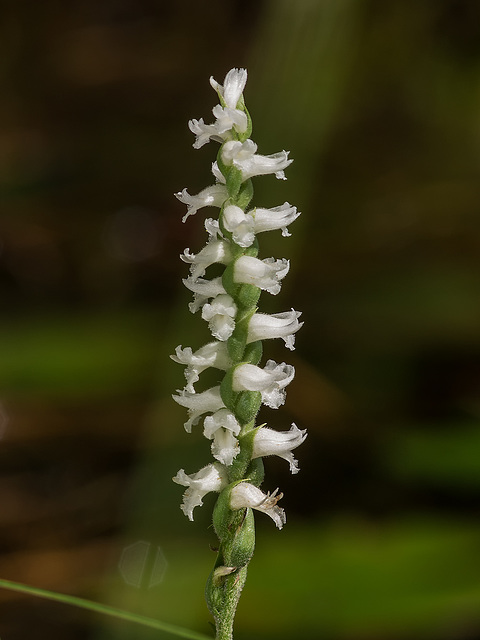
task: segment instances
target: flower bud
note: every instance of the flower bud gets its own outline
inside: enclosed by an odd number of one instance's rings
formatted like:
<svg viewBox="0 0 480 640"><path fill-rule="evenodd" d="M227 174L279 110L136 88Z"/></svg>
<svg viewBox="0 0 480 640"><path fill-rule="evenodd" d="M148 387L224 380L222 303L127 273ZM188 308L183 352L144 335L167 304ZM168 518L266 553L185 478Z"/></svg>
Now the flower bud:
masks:
<svg viewBox="0 0 480 640"><path fill-rule="evenodd" d="M212 76L210 79L210 83L212 87L218 94L220 98L224 101L226 106L232 109L236 109L238 103L242 95L247 79L247 70L242 68L238 69L234 68L229 71L225 77L223 86L216 82Z"/></svg>

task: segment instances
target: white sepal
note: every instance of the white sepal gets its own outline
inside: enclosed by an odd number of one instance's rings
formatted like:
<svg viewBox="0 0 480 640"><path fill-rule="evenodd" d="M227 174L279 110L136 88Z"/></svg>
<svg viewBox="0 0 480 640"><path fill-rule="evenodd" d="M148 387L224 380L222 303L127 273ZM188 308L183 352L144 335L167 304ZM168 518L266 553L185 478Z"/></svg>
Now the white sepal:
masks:
<svg viewBox="0 0 480 640"><path fill-rule="evenodd" d="M205 418L204 425L204 434L208 439L213 440L212 445L212 453L215 458L225 465L228 466L232 464L233 460L240 450L240 446L236 437L239 433L241 428L233 413L224 408Z"/></svg>
<svg viewBox="0 0 480 640"><path fill-rule="evenodd" d="M213 413L225 406L220 394L220 386L217 386L200 393L190 392L186 389L182 390L177 390L178 395L172 395L173 399L180 405L188 409L189 418L184 425L186 431L191 434L192 426L197 424L201 416L205 413Z"/></svg>
<svg viewBox="0 0 480 640"><path fill-rule="evenodd" d="M228 192L224 184L215 184L204 189L195 195L190 195L186 188L179 192L175 193L175 196L183 203L187 205L187 214L181 219L184 223L189 216L195 214L197 210L203 207L212 206L221 207L228 197Z"/></svg>
<svg viewBox="0 0 480 640"><path fill-rule="evenodd" d="M263 369L255 365L249 364L241 364L235 368L233 375L232 387L234 391L259 391L262 395L262 402L269 407L276 409L284 403L286 394L285 388L293 379L295 372L294 367L285 363L278 364L272 360L268 360Z"/></svg>
<svg viewBox="0 0 480 640"><path fill-rule="evenodd" d="M265 456L276 455L288 461L290 466L290 471L294 474L298 473L299 469L297 460L293 456L292 450L302 444L307 436L307 431L298 429L294 422L289 431L284 432L279 432L265 427L261 427L254 436L253 446L252 459Z"/></svg>
<svg viewBox="0 0 480 640"><path fill-rule="evenodd" d="M303 326L303 322L297 321L302 313L292 309L291 311L268 315L270 314L255 313L251 318L248 325L247 344L259 340L278 338L282 338L285 342L287 349L294 350L295 333Z"/></svg>
<svg viewBox="0 0 480 640"><path fill-rule="evenodd" d="M230 505L232 509L253 508L266 514L273 519L277 527L281 530L286 521L286 515L284 510L276 505L283 496L283 494L277 495L278 488L271 494L269 493L265 494L257 487L247 482L241 482L232 488L230 496Z"/></svg>
<svg viewBox="0 0 480 640"><path fill-rule="evenodd" d="M207 280L200 278L196 279L191 276L182 280L182 281L186 288L195 293L193 302L189 304L189 309L193 314L204 305L207 300L221 294L225 294L226 292L223 286L221 277L218 277L211 280Z"/></svg>
<svg viewBox="0 0 480 640"><path fill-rule="evenodd" d="M206 369L210 367L214 367L221 370L227 370L231 365L231 361L228 355L227 346L225 342L214 342L206 344L195 352L189 347L182 348L181 345L177 347L175 355L170 356L173 361L186 366L185 375L187 381L186 390L194 394L194 389L193 385L199 380L199 374Z"/></svg>
<svg viewBox="0 0 480 640"><path fill-rule="evenodd" d="M223 490L228 483L228 478L226 470L220 463L212 463L200 469L197 473L187 475L183 469L179 470L173 480L176 483L188 487L184 493L181 508L184 514L193 522L193 508L203 505L203 497L208 493L212 491L219 492Z"/></svg>
<svg viewBox="0 0 480 640"><path fill-rule="evenodd" d="M237 259L234 265L234 269L233 278L235 283L242 283L251 284L274 295L278 294L281 288L281 281L287 274L289 270L289 261L286 259L279 259L269 258L261 260L251 256L244 256Z"/></svg>
<svg viewBox="0 0 480 640"><path fill-rule="evenodd" d="M290 165L293 161L288 159L288 152L284 150L280 152L266 156L256 154L257 146L251 139L247 139L244 143L236 140L229 140L223 145L222 152L222 159L225 165L235 167L242 172L243 182L254 176L261 175L274 174L279 179L286 179L284 173L284 169Z"/></svg>
<svg viewBox="0 0 480 640"><path fill-rule="evenodd" d="M211 303L204 304L202 311L202 318L209 323L209 328L213 336L221 341L226 341L233 333L235 326L235 316L237 312L237 307L232 297L227 294L220 294L213 299Z"/></svg>
<svg viewBox="0 0 480 640"><path fill-rule="evenodd" d="M239 69L233 68L226 74L223 86L216 82L212 76L210 79L210 83L213 88L223 99L227 107L235 110L240 99L247 81L247 70L242 68Z"/></svg>
<svg viewBox="0 0 480 640"><path fill-rule="evenodd" d="M188 247L180 257L183 261L191 265L190 269L192 277L196 279L204 275L207 267L215 263L226 264L231 260L231 252L228 243L223 240L214 240L212 239L203 249L196 254L191 253Z"/></svg>

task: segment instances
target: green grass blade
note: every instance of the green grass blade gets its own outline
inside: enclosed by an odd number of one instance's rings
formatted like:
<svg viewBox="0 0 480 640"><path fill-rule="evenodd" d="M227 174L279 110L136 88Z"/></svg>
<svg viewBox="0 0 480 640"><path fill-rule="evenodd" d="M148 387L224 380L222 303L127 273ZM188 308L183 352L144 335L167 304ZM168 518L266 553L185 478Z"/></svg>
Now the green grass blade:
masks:
<svg viewBox="0 0 480 640"><path fill-rule="evenodd" d="M177 636L194 640L212 640L209 636L174 625L119 609L77 597L58 593L22 584L7 580L0 579L0 588L6 589L51 600L85 609L123 620L142 625L146 627L163 631Z"/></svg>

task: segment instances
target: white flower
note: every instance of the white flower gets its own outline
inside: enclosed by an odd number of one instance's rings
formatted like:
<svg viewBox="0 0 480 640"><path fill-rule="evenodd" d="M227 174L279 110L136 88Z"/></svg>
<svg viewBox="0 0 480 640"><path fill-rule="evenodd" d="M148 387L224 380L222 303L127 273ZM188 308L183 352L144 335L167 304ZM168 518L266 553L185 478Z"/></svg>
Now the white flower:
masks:
<svg viewBox="0 0 480 640"><path fill-rule="evenodd" d="M186 431L191 434L192 426L197 424L201 415L208 412L214 412L225 406L220 394L220 387L216 386L201 393L190 392L185 389L176 391L180 395L172 395L173 399L180 405L188 409L189 418L184 425Z"/></svg>
<svg viewBox="0 0 480 640"><path fill-rule="evenodd" d="M226 470L220 463L211 463L200 470L196 473L187 475L182 468L173 479L174 482L187 487L183 495L183 500L181 508L185 515L193 522L193 508L203 505L203 497L208 493L212 491L219 492L228 485L228 478Z"/></svg>
<svg viewBox="0 0 480 640"><path fill-rule="evenodd" d="M227 346L225 342L218 342L216 341L205 345L193 353L191 347L182 348L181 345L177 347L175 355L170 356L174 361L180 364L186 365L185 375L187 381L186 390L194 394L194 383L199 380L199 374L206 369L210 367L214 367L221 370L227 370L231 365L231 361L228 355Z"/></svg>
<svg viewBox="0 0 480 640"><path fill-rule="evenodd" d="M223 223L226 230L232 233L232 237L235 243L244 248L251 246L255 238L254 224L254 220L252 216L247 214L239 207L235 205L229 205L224 208L223 215Z"/></svg>
<svg viewBox="0 0 480 640"><path fill-rule="evenodd" d="M251 318L248 325L247 344L255 341L276 338L282 338L285 342L287 349L294 350L295 333L303 326L303 322L297 321L302 313L292 309L291 311L268 315L270 314L255 313Z"/></svg>
<svg viewBox="0 0 480 640"><path fill-rule="evenodd" d="M297 208L286 202L282 205L268 209L262 208L256 208L250 212L254 219L254 227L255 233L257 233L279 229L282 229L282 234L285 238L291 235L286 227L299 217L301 213L297 212Z"/></svg>
<svg viewBox="0 0 480 640"><path fill-rule="evenodd" d="M272 360L268 360L263 369L255 365L249 364L242 364L236 367L233 374L233 378L232 387L234 391L259 391L262 395L262 402L266 405L275 409L284 403L286 394L285 388L293 379L295 373L294 366L283 363L279 364Z"/></svg>
<svg viewBox="0 0 480 640"><path fill-rule="evenodd" d="M194 293L194 301L189 304L189 309L193 314L204 305L207 300L221 294L225 294L226 292L223 286L221 277L218 277L211 280L207 280L200 278L196 279L191 276L182 280L186 288Z"/></svg>
<svg viewBox="0 0 480 640"><path fill-rule="evenodd" d="M233 278L235 283L242 283L251 284L274 295L278 294L281 288L280 280L284 278L288 272L289 268L289 261L285 259L280 259L268 258L263 260L250 256L242 256L236 260L234 267L234 273Z"/></svg>
<svg viewBox="0 0 480 640"><path fill-rule="evenodd" d="M237 307L232 297L227 294L220 294L214 298L210 304L204 304L202 311L202 318L209 323L209 328L213 336L219 340L226 341L232 334L235 327L235 316L237 311Z"/></svg>
<svg viewBox="0 0 480 640"><path fill-rule="evenodd" d="M226 188L223 184L215 184L204 189L197 194L192 196L188 192L186 188L174 195L183 203L187 205L187 214L181 219L184 223L189 216L195 214L197 210L203 207L212 206L221 207L222 205L228 197L228 192Z"/></svg>
<svg viewBox="0 0 480 640"><path fill-rule="evenodd" d="M288 461L290 466L290 471L294 474L298 473L299 469L297 461L292 454L292 450L304 442L307 436L307 431L298 429L299 428L292 422L291 430L284 432L279 432L268 428L262 427L258 430L254 437L252 459L265 456L276 455Z"/></svg>
<svg viewBox="0 0 480 640"><path fill-rule="evenodd" d="M288 232L287 225L292 223L300 214L295 207L286 202L283 205L269 209L261 208L256 208L247 213L237 206L233 205L228 205L223 212L223 223L226 229L232 233L232 237L235 243L243 247L249 247L253 243L256 234L267 231L282 229L282 235L286 237L292 235Z"/></svg>
<svg viewBox="0 0 480 640"><path fill-rule="evenodd" d="M202 117L200 120L193 119L189 121L188 125L191 131L196 135L196 139L193 145L194 148L198 149L211 140L213 140L221 143L232 138L231 131L233 127L237 132L242 133L246 131L248 123L246 114L240 110L218 105L213 109L213 113L216 118L215 123L206 125Z"/></svg>
<svg viewBox="0 0 480 640"><path fill-rule="evenodd" d="M233 460L240 450L240 446L236 437L240 432L240 426L233 413L225 408L219 410L212 415L205 418L204 425L204 434L208 439L213 440L212 445L212 455L223 464L228 466L232 464Z"/></svg>
<svg viewBox="0 0 480 640"><path fill-rule="evenodd" d="M218 105L213 108L213 114L216 118L216 122L215 124L220 135L221 135L222 141L229 138L224 135L234 128L238 133L243 133L246 131L248 124L247 117L244 111L238 109L227 107L224 108Z"/></svg>
<svg viewBox="0 0 480 640"><path fill-rule="evenodd" d="M213 88L225 102L226 106L235 110L240 99L247 81L247 70L242 68L238 69L234 68L227 73L224 80L224 85L222 86L211 77L210 79L210 83Z"/></svg>
<svg viewBox="0 0 480 640"><path fill-rule="evenodd" d="M197 254L191 254L188 247L180 257L183 261L191 265L191 276L196 279L204 274L207 267L215 263L227 264L231 259L231 252L228 243L223 240L212 240Z"/></svg>
<svg viewBox="0 0 480 640"><path fill-rule="evenodd" d="M207 143L212 139L222 142L223 140L218 130L217 123L207 125L201 117L200 120L193 119L189 120L188 125L191 132L195 134L196 139L192 146L197 149L198 149Z"/></svg>
<svg viewBox="0 0 480 640"><path fill-rule="evenodd" d="M257 146L250 138L243 142L230 140L225 143L222 149L222 161L228 166L232 165L242 172L243 181L257 175L265 175L274 173L278 179L286 179L283 170L290 165L293 161L288 159L288 152L283 151L267 156L256 154Z"/></svg>
<svg viewBox="0 0 480 640"><path fill-rule="evenodd" d="M230 505L232 509L253 508L266 514L273 519L277 527L281 530L286 521L286 515L284 510L276 505L283 496L283 494L277 495L278 488L271 494L264 494L258 487L246 482L242 482L233 487L230 496Z"/></svg>

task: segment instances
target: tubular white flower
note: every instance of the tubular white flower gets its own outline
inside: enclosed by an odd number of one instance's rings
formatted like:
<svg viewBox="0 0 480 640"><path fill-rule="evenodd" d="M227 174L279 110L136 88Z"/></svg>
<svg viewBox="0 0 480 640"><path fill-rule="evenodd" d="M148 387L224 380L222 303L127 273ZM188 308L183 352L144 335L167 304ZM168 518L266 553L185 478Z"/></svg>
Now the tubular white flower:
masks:
<svg viewBox="0 0 480 640"><path fill-rule="evenodd" d="M254 224L254 220L252 216L244 213L244 211L239 207L235 205L229 205L224 208L223 215L223 223L226 230L232 233L232 237L235 243L244 248L251 246L255 238Z"/></svg>
<svg viewBox="0 0 480 640"><path fill-rule="evenodd" d="M225 342L220 342L216 341L206 344L194 353L190 347L182 348L180 344L176 349L175 355L170 355L171 359L180 364L186 365L185 374L187 382L185 389L191 393L195 393L193 385L199 380L199 374L207 368L212 367L222 370L227 370L231 365L231 361L228 355L227 346Z"/></svg>
<svg viewBox="0 0 480 640"><path fill-rule="evenodd" d="M247 344L259 340L278 338L282 338L285 342L287 349L294 350L295 333L303 326L303 322L298 322L301 312L293 310L275 314L270 314L255 313L251 318L248 325Z"/></svg>
<svg viewBox="0 0 480 640"><path fill-rule="evenodd" d="M189 304L189 308L192 313L194 313L204 305L207 300L221 294L225 294L226 292L223 286L221 277L218 277L211 280L207 280L200 278L196 279L191 276L190 277L182 280L185 287L194 293L194 301Z"/></svg>
<svg viewBox="0 0 480 640"><path fill-rule="evenodd" d="M203 505L203 497L211 491L218 492L222 491L228 484L228 478L226 470L220 463L211 463L201 469L196 473L188 475L181 468L173 479L175 483L188 487L183 495L183 501L181 507L184 514L192 521L194 507Z"/></svg>
<svg viewBox="0 0 480 640"><path fill-rule="evenodd" d="M271 494L265 494L257 487L247 482L241 482L232 488L230 496L230 505L232 509L253 508L266 514L273 519L277 527L281 530L286 521L286 515L284 509L277 506L278 501L284 496L280 492L277 496L278 488Z"/></svg>
<svg viewBox="0 0 480 640"><path fill-rule="evenodd" d="M236 109L238 102L242 95L247 79L247 70L242 68L238 69L234 68L227 73L225 77L223 86L216 82L212 76L210 79L210 83L213 88L225 102L226 106L232 109Z"/></svg>
<svg viewBox="0 0 480 640"><path fill-rule="evenodd" d="M235 327L235 316L237 311L237 307L232 297L227 294L220 294L214 298L210 304L204 304L202 311L202 318L209 323L209 328L213 336L219 340L224 341L228 339L232 334Z"/></svg>
<svg viewBox="0 0 480 640"><path fill-rule="evenodd" d="M221 207L228 197L228 192L224 184L215 184L204 189L195 195L190 195L185 187L181 192L174 193L178 200L187 205L187 214L181 219L184 223L189 216L194 214L201 208L211 206Z"/></svg>
<svg viewBox="0 0 480 640"><path fill-rule="evenodd" d="M231 259L231 252L228 243L223 240L212 240L197 254L191 254L189 248L186 248L184 253L179 256L183 261L191 265L191 274L194 279L204 275L207 267L215 263L227 264Z"/></svg>
<svg viewBox="0 0 480 640"><path fill-rule="evenodd" d="M263 369L255 365L249 364L241 364L235 368L233 375L232 387L234 391L259 391L262 395L262 402L266 405L275 409L284 403L286 394L285 388L293 379L295 372L294 367L285 363L278 364L272 360L268 360Z"/></svg>
<svg viewBox="0 0 480 640"><path fill-rule="evenodd" d="M229 140L223 145L221 156L224 163L228 166L232 165L241 171L243 182L254 176L261 175L274 174L279 179L286 179L283 170L290 165L293 161L288 159L288 152L284 150L280 152L266 156L256 154L257 146L251 139L247 139L244 143L236 140Z"/></svg>
<svg viewBox="0 0 480 640"><path fill-rule="evenodd" d="M256 234L267 231L282 229L282 234L285 238L291 235L288 230L287 225L292 223L300 214L295 207L286 202L283 205L269 209L261 208L256 208L246 213L239 207L234 205L228 205L223 212L223 223L226 229L232 233L232 237L235 243L243 247L249 247L253 242Z"/></svg>
<svg viewBox="0 0 480 640"><path fill-rule="evenodd" d="M236 437L240 432L240 426L233 413L225 408L219 410L212 415L205 418L204 423L204 436L213 441L212 444L212 453L214 457L222 463L227 466L231 465L234 459L240 450L240 446Z"/></svg>
<svg viewBox="0 0 480 640"><path fill-rule="evenodd" d="M259 233L278 229L282 229L282 234L285 238L291 235L288 231L287 226L297 219L301 214L296 207L291 205L287 201L282 205L268 209L262 208L256 208L250 212L254 219L254 227L255 233Z"/></svg>
<svg viewBox="0 0 480 640"><path fill-rule="evenodd" d="M268 258L263 260L250 256L242 256L236 260L234 267L234 282L241 283L251 284L274 295L278 294L281 288L280 280L284 278L289 270L289 261L286 259L280 259Z"/></svg>
<svg viewBox="0 0 480 640"><path fill-rule="evenodd" d="M302 444L307 436L307 431L298 429L294 422L289 431L284 432L279 432L265 427L261 427L254 436L252 459L274 455L276 455L288 461L290 466L290 471L294 474L299 472L298 462L293 455L292 450Z"/></svg>
<svg viewBox="0 0 480 640"><path fill-rule="evenodd" d="M173 399L180 405L188 409L189 418L184 425L186 431L191 434L192 426L198 423L200 416L205 413L217 411L225 406L220 394L220 386L216 386L201 393L190 392L186 390L177 390L178 395L172 395Z"/></svg>

